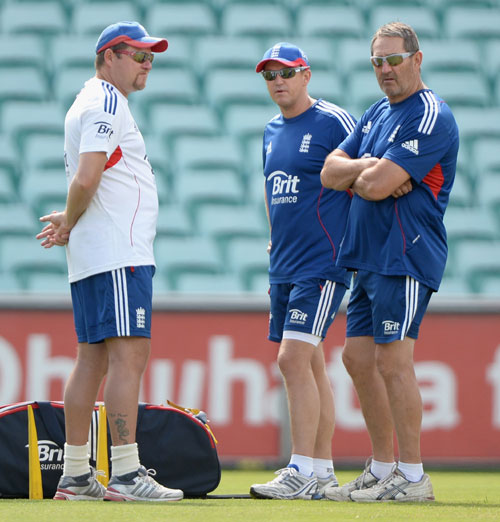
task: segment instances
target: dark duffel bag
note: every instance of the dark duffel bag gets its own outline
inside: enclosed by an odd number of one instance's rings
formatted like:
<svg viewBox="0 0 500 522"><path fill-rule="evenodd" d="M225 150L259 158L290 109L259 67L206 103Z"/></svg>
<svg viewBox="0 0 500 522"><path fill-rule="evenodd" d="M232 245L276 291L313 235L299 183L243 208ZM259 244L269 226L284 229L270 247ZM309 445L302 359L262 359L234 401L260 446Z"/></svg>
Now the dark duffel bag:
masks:
<svg viewBox="0 0 500 522"><path fill-rule="evenodd" d="M183 490L185 497L202 497L218 487L221 472L216 447L216 441L207 423L205 414L175 406L164 406L140 403L139 407L136 438L139 448L140 461L146 468L157 470L154 479L164 486ZM60 402L34 401L0 407L0 498L29 498L28 419L28 405L32 405L37 432L39 457L42 476L43 498L50 498L54 496L60 476L62 475L65 437L64 422L64 404ZM90 445L90 464L95 467L97 455L98 409L97 404L92 417L89 441ZM108 455L111 456L110 447L111 441L108 428Z"/></svg>

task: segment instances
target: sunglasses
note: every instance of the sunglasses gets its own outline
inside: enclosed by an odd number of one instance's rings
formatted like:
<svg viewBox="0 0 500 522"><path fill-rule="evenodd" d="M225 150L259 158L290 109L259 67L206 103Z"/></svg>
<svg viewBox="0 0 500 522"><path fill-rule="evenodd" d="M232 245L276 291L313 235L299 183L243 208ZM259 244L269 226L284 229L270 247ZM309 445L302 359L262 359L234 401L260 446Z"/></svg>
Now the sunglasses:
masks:
<svg viewBox="0 0 500 522"><path fill-rule="evenodd" d="M284 68L279 70L273 71L261 71L262 75L266 81L274 81L278 75L284 79L293 78L296 74L296 73L307 69L310 67L303 66L293 68Z"/></svg>
<svg viewBox="0 0 500 522"><path fill-rule="evenodd" d="M392 66L396 66L402 63L404 59L411 56L415 54L416 51L410 52L393 54L383 57L376 56L372 56L370 59L374 67L381 67L385 63L392 67Z"/></svg>
<svg viewBox="0 0 500 522"><path fill-rule="evenodd" d="M115 50L117 51L113 51L117 54L123 54L131 56L133 60L139 63L143 63L147 60L152 63L154 59L154 54L143 51L137 51L119 50Z"/></svg>

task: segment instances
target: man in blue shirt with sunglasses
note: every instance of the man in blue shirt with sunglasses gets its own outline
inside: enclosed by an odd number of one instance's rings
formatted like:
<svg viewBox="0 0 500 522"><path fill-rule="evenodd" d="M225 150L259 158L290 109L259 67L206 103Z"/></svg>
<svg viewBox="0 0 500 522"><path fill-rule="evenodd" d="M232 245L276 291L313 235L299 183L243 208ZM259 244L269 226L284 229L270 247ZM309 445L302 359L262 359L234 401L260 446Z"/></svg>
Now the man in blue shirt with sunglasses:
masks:
<svg viewBox="0 0 500 522"><path fill-rule="evenodd" d="M327 486L336 485L332 457L332 439L334 427L334 402L330 383L326 372L322 342L335 316L350 281L346 270L335 266L335 260L344 232L351 196L348 192L325 189L321 186L320 172L327 154L334 150L354 128L355 122L346 111L331 103L311 98L307 89L311 74L307 56L295 45L282 42L269 48L255 70L262 73L271 97L281 110L265 127L263 147L266 205L271 230L270 253L270 309L269 340L279 343L278 364L285 380L291 425L292 453L288 467L280 471L277 478L265 484L254 484L249 491L256 498L311 499L320 497Z"/></svg>
<svg viewBox="0 0 500 522"><path fill-rule="evenodd" d="M447 247L443 217L454 180L458 147L458 130L452 114L445 102L423 84L420 72L422 57L417 36L412 28L399 22L383 25L374 35L371 46L373 67L380 87L386 96L367 110L358 123L355 130L326 160L321 176L324 186L340 190L350 188L354 193L345 236L337 265L356 271L347 313L347 330L343 361L354 382L372 444L373 454L361 476L341 487L329 488L324 495L334 501L351 500L361 502L388 501L434 501L433 489L428 475L424 473L420 453L420 435L422 416L422 402L413 366L413 352L420 325L432 293L438 290L446 263ZM393 433L395 429L399 450L399 463L394 462Z"/></svg>

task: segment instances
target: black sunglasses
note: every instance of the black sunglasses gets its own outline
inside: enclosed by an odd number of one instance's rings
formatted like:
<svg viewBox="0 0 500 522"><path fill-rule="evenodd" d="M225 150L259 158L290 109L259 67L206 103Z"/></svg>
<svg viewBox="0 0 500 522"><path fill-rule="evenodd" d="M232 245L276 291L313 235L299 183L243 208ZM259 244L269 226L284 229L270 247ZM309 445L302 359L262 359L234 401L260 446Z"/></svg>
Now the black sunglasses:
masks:
<svg viewBox="0 0 500 522"><path fill-rule="evenodd" d="M293 68L284 68L279 70L273 71L261 71L262 75L266 81L274 81L278 75L284 79L293 78L296 74L296 73L307 69L310 67L303 66Z"/></svg>

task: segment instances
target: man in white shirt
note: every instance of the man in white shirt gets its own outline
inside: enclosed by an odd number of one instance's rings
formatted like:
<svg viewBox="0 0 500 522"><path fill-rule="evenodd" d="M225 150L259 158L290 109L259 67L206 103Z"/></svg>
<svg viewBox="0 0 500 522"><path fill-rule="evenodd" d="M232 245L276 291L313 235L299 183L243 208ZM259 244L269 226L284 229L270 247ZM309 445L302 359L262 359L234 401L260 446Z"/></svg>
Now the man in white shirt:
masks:
<svg viewBox="0 0 500 522"><path fill-rule="evenodd" d="M168 40L151 37L138 22L119 22L106 28L98 39L96 47L96 76L87 81L65 117L65 165L69 188L65 210L41 217L47 224L37 237L45 248L66 245L78 349L76 363L64 393L66 431L64 470L54 498L60 500L134 500L165 501L183 499L183 491L166 488L154 481L140 462L135 438L140 384L150 354L152 295L152 279L155 269L153 248L158 210L158 200L154 174L148 161L143 138L130 112L127 99L129 94L145 88L155 52L165 52ZM104 395L112 442L111 452L112 474L107 490L96 480L95 471L89 466L88 437L92 411L105 375Z"/></svg>

